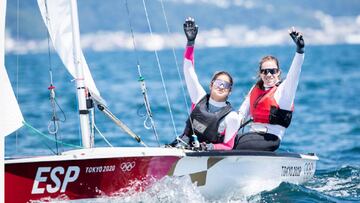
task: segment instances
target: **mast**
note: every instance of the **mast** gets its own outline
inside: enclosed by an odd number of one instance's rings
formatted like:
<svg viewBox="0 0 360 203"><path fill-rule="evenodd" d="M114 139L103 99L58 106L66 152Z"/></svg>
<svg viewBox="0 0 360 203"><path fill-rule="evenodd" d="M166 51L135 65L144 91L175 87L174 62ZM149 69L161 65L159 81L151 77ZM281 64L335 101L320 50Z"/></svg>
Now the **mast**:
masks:
<svg viewBox="0 0 360 203"><path fill-rule="evenodd" d="M74 55L74 63L76 71L76 77L77 94L79 114L80 124L82 139L82 144L84 148L91 148L93 145L90 138L90 130L89 115L89 111L86 104L86 96L87 98L84 79L84 71L81 62L81 54L80 37L77 8L77 4L76 0L71 0L71 12L72 28L73 32L72 33L74 49L73 51Z"/></svg>

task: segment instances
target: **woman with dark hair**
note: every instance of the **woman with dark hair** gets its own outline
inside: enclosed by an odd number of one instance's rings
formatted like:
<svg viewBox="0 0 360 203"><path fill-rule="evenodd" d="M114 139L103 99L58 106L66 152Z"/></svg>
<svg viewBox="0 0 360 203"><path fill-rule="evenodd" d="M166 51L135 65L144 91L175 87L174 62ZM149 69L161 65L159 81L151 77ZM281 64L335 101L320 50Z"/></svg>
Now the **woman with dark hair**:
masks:
<svg viewBox="0 0 360 203"><path fill-rule="evenodd" d="M236 139L235 149L257 150L274 151L280 146L280 143L286 129L290 124L294 107L294 99L304 58L304 46L305 46L302 34L296 31L293 26L292 30L289 30L289 34L297 46L296 52L286 78L287 79L281 80L281 71L278 59L273 56L265 56L260 60L258 74L259 79L256 84L252 87L249 93L240 107L238 112L240 121L243 123L251 118L252 122L250 125L249 132L243 134L239 134Z"/></svg>
<svg viewBox="0 0 360 203"><path fill-rule="evenodd" d="M183 135L179 138L186 143L193 143L195 134L200 144L199 148L202 150L229 150L233 149L235 137L238 131L239 125L238 114L232 109L231 104L227 101L228 97L231 92L233 84L233 80L230 74L225 71L220 71L215 73L210 83L210 94L207 94L201 85L195 72L194 65L194 45L198 30L198 28L193 18L187 18L184 24L184 29L187 40L187 44L184 56L184 62L183 67L186 84L192 103L192 111L186 123L186 126Z"/></svg>

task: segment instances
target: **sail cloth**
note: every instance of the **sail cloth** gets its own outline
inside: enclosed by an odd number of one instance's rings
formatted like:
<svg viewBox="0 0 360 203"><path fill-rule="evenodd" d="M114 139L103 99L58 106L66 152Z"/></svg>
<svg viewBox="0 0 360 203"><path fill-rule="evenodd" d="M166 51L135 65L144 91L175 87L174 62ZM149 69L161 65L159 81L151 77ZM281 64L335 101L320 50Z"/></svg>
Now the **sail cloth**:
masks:
<svg viewBox="0 0 360 203"><path fill-rule="evenodd" d="M38 5L40 9L41 14L49 33L52 42L55 49L59 55L62 61L69 72L76 79L76 71L74 61L74 47L73 42L71 12L71 0L38 0ZM93 79L86 61L84 57L83 52L80 50L79 56L81 65L83 70L85 85L89 90L92 96L103 101Z"/></svg>
<svg viewBox="0 0 360 203"><path fill-rule="evenodd" d="M10 134L19 128L22 127L23 117L21 112L13 90L5 67L5 25L6 5L6 1L0 1L0 6L1 10L0 19L0 137L4 137Z"/></svg>
<svg viewBox="0 0 360 203"><path fill-rule="evenodd" d="M22 127L23 117L14 93L4 65L4 42L3 38L0 42L1 48L0 52L1 56L0 63L0 88L1 86L0 93L0 136L3 137L10 134L19 128Z"/></svg>

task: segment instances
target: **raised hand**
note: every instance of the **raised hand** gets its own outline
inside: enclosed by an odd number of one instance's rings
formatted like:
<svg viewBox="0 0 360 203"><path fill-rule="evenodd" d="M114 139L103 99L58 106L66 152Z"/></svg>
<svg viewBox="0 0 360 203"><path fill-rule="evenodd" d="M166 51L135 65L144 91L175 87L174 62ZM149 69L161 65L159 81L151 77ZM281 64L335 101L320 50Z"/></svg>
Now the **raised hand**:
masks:
<svg viewBox="0 0 360 203"><path fill-rule="evenodd" d="M301 33L297 31L296 31L294 27L293 26L291 30L289 30L289 34L295 43L297 47L296 52L298 53L302 53L300 54L304 53L305 42L304 41L302 33Z"/></svg>
<svg viewBox="0 0 360 203"><path fill-rule="evenodd" d="M184 31L188 41L187 44L189 46L190 46L194 45L195 41L198 31L198 27L195 23L195 22L194 18L188 17L187 19L186 17L185 23L183 25Z"/></svg>

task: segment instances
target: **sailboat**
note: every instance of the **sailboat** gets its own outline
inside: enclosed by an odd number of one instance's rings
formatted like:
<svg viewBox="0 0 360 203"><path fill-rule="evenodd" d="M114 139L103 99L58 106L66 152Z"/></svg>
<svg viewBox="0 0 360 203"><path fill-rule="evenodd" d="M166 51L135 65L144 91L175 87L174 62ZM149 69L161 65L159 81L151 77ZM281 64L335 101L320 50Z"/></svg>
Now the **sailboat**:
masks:
<svg viewBox="0 0 360 203"><path fill-rule="evenodd" d="M234 150L228 151L198 151L184 148L166 147L147 147L136 134L131 131L127 126L111 114L95 85L80 46L80 39L76 0L38 0L39 7L54 47L68 70L74 78L76 83L82 142L82 149L69 150L56 155L5 159L5 202L28 202L34 200L43 200L47 198L85 199L116 195L121 191L125 191L134 186L136 191L143 191L150 187L155 182L169 176L179 177L188 176L206 198L217 198L235 191L241 191L245 193L253 186L264 180L268 183L266 187L261 187L259 191L273 189L283 182L301 184L311 179L314 175L318 158L315 154L306 154ZM0 114L1 118L0 135L2 139L24 125L25 123L5 68L4 34L5 30L5 15L6 1L1 1L4 11L1 15L0 83ZM99 108L132 137L145 146L142 147L94 147L89 119L88 100L93 100ZM142 183L133 186L136 181Z"/></svg>

